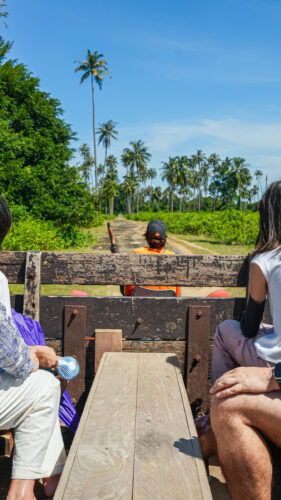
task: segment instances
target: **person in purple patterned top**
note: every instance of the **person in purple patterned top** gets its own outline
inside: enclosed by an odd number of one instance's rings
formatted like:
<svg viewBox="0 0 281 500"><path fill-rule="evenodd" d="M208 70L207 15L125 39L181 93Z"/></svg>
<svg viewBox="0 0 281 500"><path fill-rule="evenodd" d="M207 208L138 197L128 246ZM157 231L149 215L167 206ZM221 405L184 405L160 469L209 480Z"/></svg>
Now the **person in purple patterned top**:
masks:
<svg viewBox="0 0 281 500"><path fill-rule="evenodd" d="M58 359L54 350L45 346L27 346L11 317L10 299L7 279L0 270L0 430L14 429L14 447L12 477L7 500L34 500L34 484L36 479L43 478L43 482L47 496L53 495L65 462L65 453L59 424L58 413L60 398L60 383L52 374L45 370L39 370L39 365L43 368L57 367ZM0 246L11 225L11 217L10 212L4 200L0 196Z"/></svg>

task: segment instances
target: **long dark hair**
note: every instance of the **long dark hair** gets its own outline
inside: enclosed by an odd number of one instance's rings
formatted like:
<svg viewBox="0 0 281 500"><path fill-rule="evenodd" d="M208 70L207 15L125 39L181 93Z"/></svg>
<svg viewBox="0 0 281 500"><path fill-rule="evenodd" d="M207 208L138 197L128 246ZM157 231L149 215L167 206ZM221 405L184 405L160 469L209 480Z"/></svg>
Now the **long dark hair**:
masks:
<svg viewBox="0 0 281 500"><path fill-rule="evenodd" d="M10 211L7 205L4 200L0 197L0 248L3 241L6 235L10 228L12 221L12 219Z"/></svg>
<svg viewBox="0 0 281 500"><path fill-rule="evenodd" d="M271 184L263 195L259 205L259 212L260 216L259 227L259 232L254 251L252 255L253 256L259 253L265 252L280 247L281 251L281 179Z"/></svg>

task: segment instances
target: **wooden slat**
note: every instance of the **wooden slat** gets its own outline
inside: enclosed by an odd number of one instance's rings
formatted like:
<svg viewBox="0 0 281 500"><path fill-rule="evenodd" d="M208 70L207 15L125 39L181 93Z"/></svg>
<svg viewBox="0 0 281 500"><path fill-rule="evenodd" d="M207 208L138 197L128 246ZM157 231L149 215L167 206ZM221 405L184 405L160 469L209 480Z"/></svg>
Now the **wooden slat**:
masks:
<svg viewBox="0 0 281 500"><path fill-rule="evenodd" d="M189 406L181 378L179 369L176 365L176 357L172 354L146 354L106 353L103 357L92 388L77 432L55 496L55 500L101 499L134 500L187 500L212 499Z"/></svg>
<svg viewBox="0 0 281 500"><path fill-rule="evenodd" d="M34 320L39 321L40 317L40 306L41 264L41 252L27 252L26 257L25 282L24 292L23 313L26 316Z"/></svg>
<svg viewBox="0 0 281 500"><path fill-rule="evenodd" d="M187 400L183 401L178 380L181 375L177 374L176 357L172 354L145 354L139 356L136 434L135 441L136 445L135 454L134 481L133 500L158 500L162 499L187 500L212 499L206 474L198 473L198 463L204 467L197 441L196 431L191 433L189 420L193 420Z"/></svg>
<svg viewBox="0 0 281 500"><path fill-rule="evenodd" d="M122 352L122 330L118 329L96 329L95 332L95 373L96 373L102 357L105 352Z"/></svg>
<svg viewBox="0 0 281 500"><path fill-rule="evenodd" d="M247 278L247 267L244 256L174 255L157 256L144 254L135 255L131 254L94 254L72 253L47 253L42 253L42 283L71 284L98 284L102 285L111 284L136 284L159 285L163 284L187 286L245 286Z"/></svg>
<svg viewBox="0 0 281 500"><path fill-rule="evenodd" d="M158 256L142 254L137 255L129 254L96 254L53 252L42 252L42 284L98 284L102 285L111 284L143 284L160 285L165 284L187 286L247 286L247 259L243 256L180 255L172 255ZM0 259L0 268L8 278L10 283L24 283L25 252L2 252Z"/></svg>
<svg viewBox="0 0 281 500"><path fill-rule="evenodd" d="M108 329L115 329L117 325L122 330L124 339L144 339L185 340L187 333L187 314L189 305L211 305L211 335L212 337L218 324L225 319L233 318L238 319L243 311L245 304L245 298L208 298L204 297L158 298L139 297L135 298L127 297L99 297L41 296L40 303L40 322L46 337L56 339L63 338L63 327L64 309L66 305L83 305L87 307L87 313L86 336L93 337L95 329L103 328ZM11 296L12 307L16 306L16 311L21 312L21 296ZM266 306L265 315L265 322L270 323L270 316ZM142 324L137 323L138 318L142 318Z"/></svg>
<svg viewBox="0 0 281 500"><path fill-rule="evenodd" d="M108 499L121 500L132 499L133 465L137 383L136 356L128 353L108 353L103 356L98 372L91 390L65 467L54 500ZM123 358L120 364L120 354Z"/></svg>

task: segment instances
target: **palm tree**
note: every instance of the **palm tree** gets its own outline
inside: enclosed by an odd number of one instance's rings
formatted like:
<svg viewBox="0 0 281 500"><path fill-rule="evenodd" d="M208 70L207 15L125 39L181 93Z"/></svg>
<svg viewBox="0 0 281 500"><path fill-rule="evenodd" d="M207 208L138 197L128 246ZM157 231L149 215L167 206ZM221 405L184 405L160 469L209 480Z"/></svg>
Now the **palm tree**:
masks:
<svg viewBox="0 0 281 500"><path fill-rule="evenodd" d="M107 168L108 168L104 184L103 191L104 196L109 200L109 215L113 215L114 211L114 201L118 193L118 182L117 163L117 159L114 155L110 155L107 159L106 164Z"/></svg>
<svg viewBox="0 0 281 500"><path fill-rule="evenodd" d="M111 144L111 139L117 139L118 132L115 127L118 124L112 120L108 120L107 122L102 123L97 131L98 136L99 134L98 144L102 143L105 149L105 155L104 164L106 161L107 155L107 151Z"/></svg>
<svg viewBox="0 0 281 500"><path fill-rule="evenodd" d="M148 163L151 158L151 154L148 152L147 148L142 140L132 141L130 143L131 148L125 148L122 155L122 161L125 165L131 169L131 172L135 173L139 182L143 182L146 178L147 166ZM139 190L137 190L137 214L139 210Z"/></svg>
<svg viewBox="0 0 281 500"><path fill-rule="evenodd" d="M202 150L197 150L196 154L192 155L191 159L193 163L195 170L194 177L194 181L193 185L195 190L197 187L198 193L198 210L200 213L201 203L201 190L202 172L202 168L205 163L206 159L206 157Z"/></svg>
<svg viewBox="0 0 281 500"><path fill-rule="evenodd" d="M97 163L96 133L95 130L95 112L94 89L94 82L98 85L101 90L104 76L110 76L110 71L107 65L107 61L103 58L103 54L99 54L96 50L92 54L88 48L87 55L87 59L80 61L74 61L80 64L75 68L75 72L82 71L83 73L80 82L81 85L90 75L91 79L92 98L93 114L93 136L94 150L95 172L95 187L97 188L98 184Z"/></svg>
<svg viewBox="0 0 281 500"><path fill-rule="evenodd" d="M155 201L156 203L157 211L159 211L159 203L162 195L162 191L161 187L157 186L158 187L155 187L152 193L152 201Z"/></svg>
<svg viewBox="0 0 281 500"><path fill-rule="evenodd" d="M178 165L177 158L169 157L169 161L167 162L161 162L163 163L162 172L163 170L162 180L166 180L170 188L171 202L171 211L173 214L174 196L174 191L176 186L178 182Z"/></svg>
<svg viewBox="0 0 281 500"><path fill-rule="evenodd" d="M79 164L79 169L81 172L87 184L90 184L90 180L92 169L92 167L94 163L94 159L91 154L89 146L85 143L80 146L79 151L80 155L82 156L83 162L80 166Z"/></svg>
<svg viewBox="0 0 281 500"><path fill-rule="evenodd" d="M263 176L263 172L261 170L257 169L254 174L254 177L255 175L258 186L258 193L259 198L261 198L262 192L261 180Z"/></svg>
<svg viewBox="0 0 281 500"><path fill-rule="evenodd" d="M130 174L125 176L124 181L122 186L123 190L127 197L127 213L130 214L132 213L132 197L136 191L138 187L138 183L135 175L132 171Z"/></svg>
<svg viewBox="0 0 281 500"><path fill-rule="evenodd" d="M0 0L0 18L7 18L8 17L8 13L5 11L1 9L3 9L7 6L6 2L2 0ZM1 21L7 28L7 23L3 20L1 19Z"/></svg>
<svg viewBox="0 0 281 500"><path fill-rule="evenodd" d="M240 212L242 209L242 196L245 194L247 185L248 186L250 186L251 182L251 175L246 163L245 159L238 157L236 157L232 159L232 166L234 177L236 182L236 186L238 190L239 202L239 206Z"/></svg>

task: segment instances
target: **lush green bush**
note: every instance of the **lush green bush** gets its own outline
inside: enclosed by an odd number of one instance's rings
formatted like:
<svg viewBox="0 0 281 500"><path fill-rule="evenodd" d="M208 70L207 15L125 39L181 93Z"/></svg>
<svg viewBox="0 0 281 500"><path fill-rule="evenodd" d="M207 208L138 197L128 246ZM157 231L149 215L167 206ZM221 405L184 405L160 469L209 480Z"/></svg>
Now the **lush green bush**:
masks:
<svg viewBox="0 0 281 500"><path fill-rule="evenodd" d="M173 213L167 212L142 212L135 214L128 215L127 219L147 221L154 219L160 219L166 223L168 231L179 234L190 234L212 236L221 242L229 244L233 243L237 243L249 245L255 243L258 232L258 223L259 217L257 212L242 212L235 210L227 210L210 213L206 212Z"/></svg>
<svg viewBox="0 0 281 500"><path fill-rule="evenodd" d="M18 250L22 251L33 250L60 250L65 247L65 241L58 235L57 230L51 221L44 221L32 218L31 216L28 216L23 219L14 220L12 226L3 243L3 250Z"/></svg>

